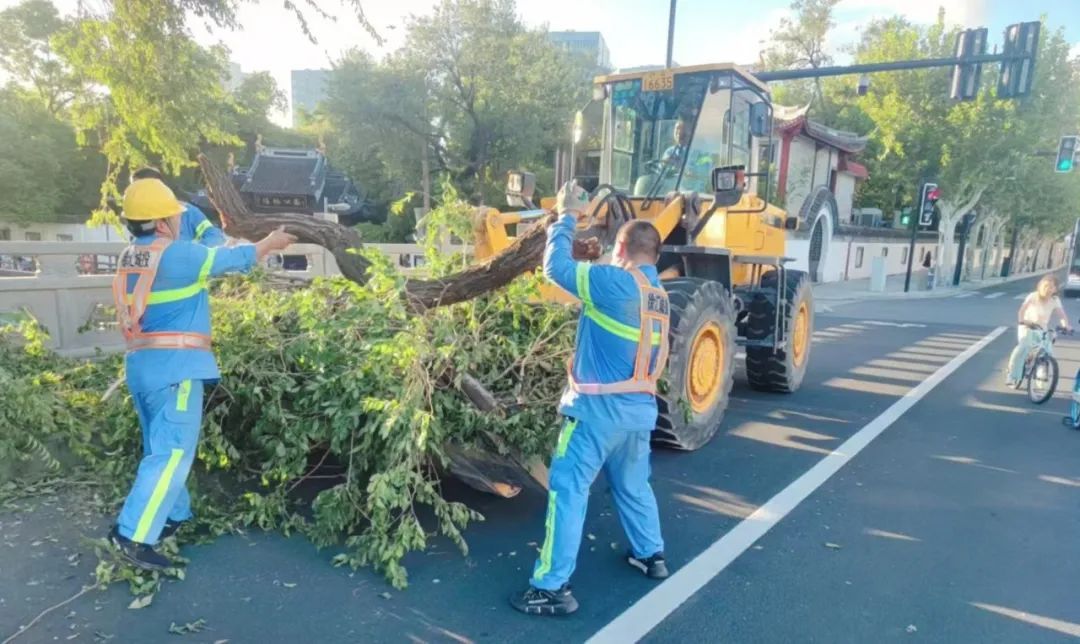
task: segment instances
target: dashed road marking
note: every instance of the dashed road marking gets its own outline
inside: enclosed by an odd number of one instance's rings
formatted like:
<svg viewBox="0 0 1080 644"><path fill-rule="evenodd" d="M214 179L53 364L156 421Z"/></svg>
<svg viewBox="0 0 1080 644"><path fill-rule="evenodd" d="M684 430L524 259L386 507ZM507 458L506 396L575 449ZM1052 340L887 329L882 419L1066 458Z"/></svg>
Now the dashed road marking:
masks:
<svg viewBox="0 0 1080 644"><path fill-rule="evenodd" d="M994 299L1002 296L1006 294L1003 292L997 292L986 295L986 299Z"/></svg>
<svg viewBox="0 0 1080 644"><path fill-rule="evenodd" d="M719 574L899 418L968 360L1006 331L1007 327L999 327L961 352L916 386L843 443L692 560L593 635L587 642L596 644L637 642Z"/></svg>
<svg viewBox="0 0 1080 644"><path fill-rule="evenodd" d="M955 298L959 299L973 297L977 294L973 292L965 292L956 295Z"/></svg>

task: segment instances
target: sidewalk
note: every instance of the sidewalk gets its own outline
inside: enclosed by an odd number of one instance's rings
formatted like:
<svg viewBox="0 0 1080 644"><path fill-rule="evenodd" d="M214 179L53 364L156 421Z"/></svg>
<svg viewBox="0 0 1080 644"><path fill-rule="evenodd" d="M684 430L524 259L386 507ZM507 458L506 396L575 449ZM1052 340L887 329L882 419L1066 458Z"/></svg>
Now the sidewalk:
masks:
<svg viewBox="0 0 1080 644"><path fill-rule="evenodd" d="M904 293L905 273L887 276L885 290L880 292L870 290L870 279L860 279L835 282L815 283L813 287L814 298L819 301L843 301L873 299L894 299L899 298L918 299L948 297L963 291L977 290L1024 279L1034 278L1062 269L1060 267L1049 271L1045 270L1009 276L1005 278L995 277L982 280L964 281L958 286L940 286L927 291L927 274L925 270L913 271L909 291Z"/></svg>

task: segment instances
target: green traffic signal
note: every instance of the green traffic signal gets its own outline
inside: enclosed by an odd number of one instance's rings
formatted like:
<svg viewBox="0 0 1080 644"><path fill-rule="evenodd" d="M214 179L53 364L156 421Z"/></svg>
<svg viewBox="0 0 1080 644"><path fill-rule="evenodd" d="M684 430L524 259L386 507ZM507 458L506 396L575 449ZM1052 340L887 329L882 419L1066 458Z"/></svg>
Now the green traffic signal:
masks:
<svg viewBox="0 0 1080 644"><path fill-rule="evenodd" d="M1073 164L1073 159L1061 159L1058 164L1058 168L1057 168L1059 172L1068 172L1072 170Z"/></svg>

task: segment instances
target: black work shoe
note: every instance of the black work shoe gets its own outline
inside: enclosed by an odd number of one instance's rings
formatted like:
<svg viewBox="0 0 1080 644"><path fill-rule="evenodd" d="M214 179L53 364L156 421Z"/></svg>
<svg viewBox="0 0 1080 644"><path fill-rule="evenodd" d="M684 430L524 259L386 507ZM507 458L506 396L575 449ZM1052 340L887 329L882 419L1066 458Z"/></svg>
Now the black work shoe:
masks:
<svg viewBox="0 0 1080 644"><path fill-rule="evenodd" d="M542 590L530 587L522 593L511 595L510 604L517 610L527 614L553 616L567 615L574 612L578 609L578 603L571 593L570 587L568 584L555 591Z"/></svg>
<svg viewBox="0 0 1080 644"><path fill-rule="evenodd" d="M179 521L175 521L167 519L161 532L160 539L165 539L174 536L181 528L189 523L189 520Z"/></svg>
<svg viewBox="0 0 1080 644"><path fill-rule="evenodd" d="M116 547L121 557L134 566L144 570L164 570L173 566L172 562L168 558L154 550L151 546L133 541L119 534L118 529L115 525L108 534L108 539L111 544Z"/></svg>
<svg viewBox="0 0 1080 644"><path fill-rule="evenodd" d="M637 558L633 554L628 552L627 557L628 564L639 570L648 577L654 579L663 579L668 578L669 574L663 553L657 553L647 558Z"/></svg>

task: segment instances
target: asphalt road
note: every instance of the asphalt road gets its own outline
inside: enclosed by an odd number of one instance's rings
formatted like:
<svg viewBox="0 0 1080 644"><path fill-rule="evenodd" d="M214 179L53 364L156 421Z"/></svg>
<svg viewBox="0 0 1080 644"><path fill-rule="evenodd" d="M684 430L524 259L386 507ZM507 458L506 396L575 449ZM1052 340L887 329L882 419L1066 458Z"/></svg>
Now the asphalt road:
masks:
<svg viewBox="0 0 1080 644"><path fill-rule="evenodd" d="M1015 337L1011 327L977 352L970 349L998 327L1013 324L1019 296L1031 290L1031 279L956 298L835 304L818 317L810 372L801 391L789 396L760 394L738 381L721 435L697 453L656 452L653 481L660 503L670 566L681 573L658 586L621 563L625 543L603 479L595 485L574 587L583 608L571 618L545 620L517 615L505 604L508 594L525 586L542 530L543 497L529 493L504 501L452 486L451 493L482 511L488 520L469 529L470 555L463 557L446 543L407 559L411 587L398 593L370 571L351 572L330 567L331 551L318 552L303 539L259 534L221 539L210 546L188 548L187 581L165 586L148 608L129 611L127 589L117 587L82 598L43 620L17 642L67 641L158 642L482 642L585 641L623 614L619 623L657 624L644 638L656 642L852 642L910 640L941 642L1037 642L1080 636L1080 605L1070 591L1080 577L1080 562L1071 547L1080 542L1080 435L1060 425L1080 357L1080 342L1062 341L1057 348L1063 375L1058 396L1039 408L1001 386L1003 364ZM72 510L61 505L0 517L0 603L0 635L12 631L43 608L72 594L87 580L93 557L67 560L79 547L77 534L97 528L64 525ZM786 513L773 514L777 496L819 463L851 458ZM762 520L773 527L714 570L695 558L722 540L721 548ZM832 453L843 443L886 425L881 434L854 456ZM168 626L202 619L211 630L182 637L168 634ZM682 592L689 598L669 608L665 602ZM945 365L956 370L943 378L930 377ZM921 398L899 401L919 386ZM1074 320L1080 307L1068 302Z"/></svg>

